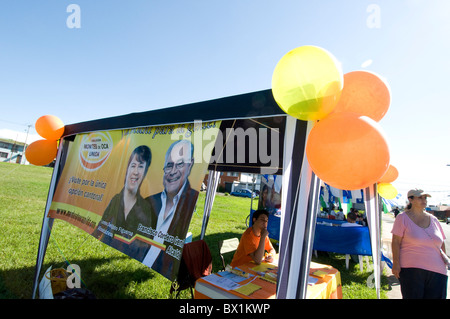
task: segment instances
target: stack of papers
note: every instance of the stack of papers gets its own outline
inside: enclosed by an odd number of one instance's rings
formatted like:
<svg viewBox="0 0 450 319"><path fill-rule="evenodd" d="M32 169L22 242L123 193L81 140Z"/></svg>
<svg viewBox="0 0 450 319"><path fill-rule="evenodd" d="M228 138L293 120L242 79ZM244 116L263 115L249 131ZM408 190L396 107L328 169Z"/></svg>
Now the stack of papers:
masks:
<svg viewBox="0 0 450 319"><path fill-rule="evenodd" d="M204 280L212 284L222 288L226 290L232 290L240 287L240 285L232 280L229 279L218 275L216 274L211 274L211 275L201 278Z"/></svg>
<svg viewBox="0 0 450 319"><path fill-rule="evenodd" d="M314 272L313 275L318 277L322 277L321 278L327 275L328 275L328 273L320 270L318 270Z"/></svg>
<svg viewBox="0 0 450 319"><path fill-rule="evenodd" d="M226 278L235 282L238 283L247 279L249 279L248 278L237 275L232 273L228 271L223 271L218 273L220 276ZM249 278L255 276L253 275L249 273Z"/></svg>
<svg viewBox="0 0 450 319"><path fill-rule="evenodd" d="M238 288L233 290L247 296L251 295L251 294L260 289L261 289L261 287L257 285L250 282L251 283L249 283Z"/></svg>
<svg viewBox="0 0 450 319"><path fill-rule="evenodd" d="M253 271L258 272L264 272L272 270L275 270L277 267L274 265L266 263L261 263L261 264L256 266L252 268Z"/></svg>
<svg viewBox="0 0 450 319"><path fill-rule="evenodd" d="M214 285L226 290L233 290L244 295L250 295L262 287L251 282L251 281L243 285L239 283L248 279L234 274L227 271L223 271L218 274L212 274L208 276L201 278L204 280ZM253 276L255 275L250 274L251 277L256 277L252 281L258 277Z"/></svg>
<svg viewBox="0 0 450 319"><path fill-rule="evenodd" d="M318 281L318 279L310 276L308 278L308 285L313 285L317 283Z"/></svg>

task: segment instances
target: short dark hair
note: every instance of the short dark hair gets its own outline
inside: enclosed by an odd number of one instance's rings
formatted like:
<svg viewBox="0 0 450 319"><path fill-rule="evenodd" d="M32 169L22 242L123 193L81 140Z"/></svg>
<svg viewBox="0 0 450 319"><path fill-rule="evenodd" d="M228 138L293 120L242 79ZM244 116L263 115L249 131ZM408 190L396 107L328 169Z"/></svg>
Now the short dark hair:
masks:
<svg viewBox="0 0 450 319"><path fill-rule="evenodd" d="M260 215L264 214L265 215L268 217L269 217L269 212L267 210L263 209L259 209L254 212L252 216L252 220L254 219L258 219Z"/></svg>
<svg viewBox="0 0 450 319"><path fill-rule="evenodd" d="M128 167L134 157L136 157L136 160L142 163L146 163L144 164L146 165L144 174L145 176L151 163L152 157L151 151L149 147L145 145L142 145L135 148L130 156L128 163Z"/></svg>
<svg viewBox="0 0 450 319"><path fill-rule="evenodd" d="M350 212L347 214L347 218L351 220L355 221L357 220L357 216L354 212Z"/></svg>
<svg viewBox="0 0 450 319"><path fill-rule="evenodd" d="M141 146L136 147L131 154L128 161L124 182L125 183L127 172L128 174L128 169L130 164L134 157L136 157L136 160L142 163L145 163L144 178L146 175L148 170L151 163L152 157L151 151L149 147L145 145L141 145Z"/></svg>

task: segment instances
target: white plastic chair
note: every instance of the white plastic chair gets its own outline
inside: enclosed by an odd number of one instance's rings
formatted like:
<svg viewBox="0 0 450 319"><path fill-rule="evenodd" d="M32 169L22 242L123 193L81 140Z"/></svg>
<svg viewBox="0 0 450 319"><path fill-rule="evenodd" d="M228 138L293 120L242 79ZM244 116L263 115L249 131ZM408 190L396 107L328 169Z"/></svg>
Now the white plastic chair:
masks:
<svg viewBox="0 0 450 319"><path fill-rule="evenodd" d="M224 271L225 269L225 261L223 255L223 254L230 253L237 250L237 248L239 244L239 239L237 238L230 238L232 239L228 239L220 241L219 242L219 255L222 261L223 269Z"/></svg>
<svg viewBox="0 0 450 319"><path fill-rule="evenodd" d="M362 273L363 271L363 259L365 259L366 263L367 270L369 268L370 264L368 256L366 256L358 255L360 270ZM349 263L350 255L348 254L346 254L346 262L345 260L346 266L347 271L349 268ZM363 258L364 257L366 258Z"/></svg>

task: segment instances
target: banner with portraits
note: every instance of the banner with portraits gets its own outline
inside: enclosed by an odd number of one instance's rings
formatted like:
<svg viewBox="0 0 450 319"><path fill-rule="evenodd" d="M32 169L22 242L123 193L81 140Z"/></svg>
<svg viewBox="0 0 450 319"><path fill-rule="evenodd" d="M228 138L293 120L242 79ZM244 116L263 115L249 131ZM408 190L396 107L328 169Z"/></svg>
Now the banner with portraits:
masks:
<svg viewBox="0 0 450 319"><path fill-rule="evenodd" d="M263 209L269 211L268 224L267 228L269 232L269 238L274 240L279 241L280 237L281 213L282 189L282 175L273 175L263 174L261 176L260 187L260 191L258 203L258 209Z"/></svg>
<svg viewBox="0 0 450 319"><path fill-rule="evenodd" d="M74 140L70 143L49 212L49 217L64 220L82 229L101 241L150 267L170 280L174 280L177 275L185 239L203 180L208 167L221 122L216 121L204 123L200 122L107 131L99 131L76 135Z"/></svg>
<svg viewBox="0 0 450 319"><path fill-rule="evenodd" d="M265 174L261 176L260 189L260 194L258 202L258 209L263 209L268 210L269 214L273 214L277 215L281 214L281 200L282 180L282 176L276 175L271 175Z"/></svg>

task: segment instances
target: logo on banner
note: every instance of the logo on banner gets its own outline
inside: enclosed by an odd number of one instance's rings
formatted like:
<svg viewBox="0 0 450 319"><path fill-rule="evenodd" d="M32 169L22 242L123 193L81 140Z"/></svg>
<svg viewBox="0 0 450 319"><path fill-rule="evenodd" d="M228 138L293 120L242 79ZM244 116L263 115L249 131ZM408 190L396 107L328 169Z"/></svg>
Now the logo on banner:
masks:
<svg viewBox="0 0 450 319"><path fill-rule="evenodd" d="M80 144L79 157L81 163L84 168L89 171L94 171L98 169L105 163L111 152L113 147L113 142L111 137L108 132L93 132L83 137Z"/></svg>

